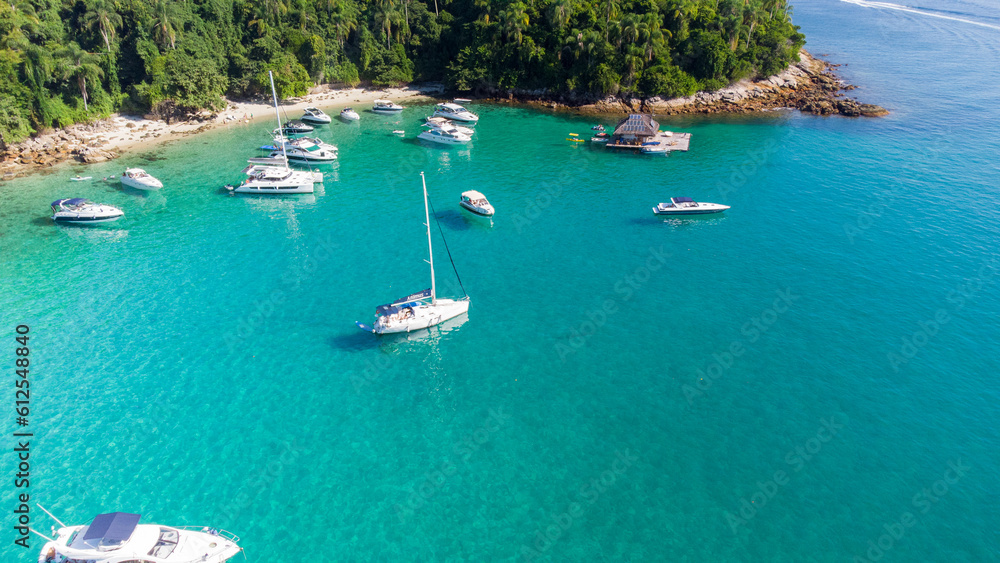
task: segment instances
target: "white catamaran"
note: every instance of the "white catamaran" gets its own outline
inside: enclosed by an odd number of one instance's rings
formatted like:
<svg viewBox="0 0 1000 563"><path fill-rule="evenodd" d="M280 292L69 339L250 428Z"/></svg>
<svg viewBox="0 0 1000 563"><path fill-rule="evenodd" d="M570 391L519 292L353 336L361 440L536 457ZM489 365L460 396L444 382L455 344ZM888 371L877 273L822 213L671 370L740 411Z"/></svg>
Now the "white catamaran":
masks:
<svg viewBox="0 0 1000 563"><path fill-rule="evenodd" d="M431 284L430 288L376 308L376 319L372 327L356 321L357 326L363 330L377 334L403 333L430 327L451 319L467 312L471 301L467 295L459 299L447 299L437 298L435 279L426 183L423 172L421 172L425 209L425 215L427 230Z"/></svg>

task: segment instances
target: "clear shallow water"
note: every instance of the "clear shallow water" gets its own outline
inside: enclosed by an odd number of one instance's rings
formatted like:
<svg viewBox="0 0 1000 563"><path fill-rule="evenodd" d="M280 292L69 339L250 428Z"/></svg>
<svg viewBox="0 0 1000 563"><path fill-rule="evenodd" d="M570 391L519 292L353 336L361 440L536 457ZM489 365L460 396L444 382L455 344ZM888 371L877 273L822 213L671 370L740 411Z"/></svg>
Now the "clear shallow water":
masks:
<svg viewBox="0 0 1000 563"><path fill-rule="evenodd" d="M883 561L980 561L997 559L995 499L998 323L996 140L997 31L909 12L825 1L796 3L795 16L814 53L827 53L863 100L887 106L894 114L882 120L823 119L782 112L756 118L663 119L663 127L694 133L691 152L660 159L615 155L565 142L567 132L589 133L590 121L503 107L474 106L483 116L471 149L440 149L411 142L426 108L410 108L398 124L366 112L359 127L336 123L318 132L342 149L317 195L280 199L227 196L217 188L238 178L243 159L265 140L265 124L220 130L140 155L82 169L96 178L139 164L165 182L163 191L146 196L99 183L70 183L75 166L0 186L0 304L8 343L18 322L32 325L34 458L31 496L69 522L84 522L103 509L142 512L146 521L218 525L240 534L250 561L306 561L318 548L344 560L514 561L526 545L552 561L845 561L862 555L908 511L916 521L884 552ZM419 179L421 169L472 304L468 319L411 339L373 339L352 325L371 318L374 306L428 285ZM46 217L48 202L73 195L122 206L127 217L104 228L55 228ZM674 194L731 204L724 217L662 222L649 209ZM492 225L459 212L458 195L469 188L484 191L500 212ZM997 14L984 4L956 3L934 8L994 24ZM444 295L459 292L436 231L439 287ZM933 487L959 458L971 468L938 496ZM3 541L3 561L33 557ZM10 484L0 491L4 507L14 503ZM407 141L389 134L402 126Z"/></svg>

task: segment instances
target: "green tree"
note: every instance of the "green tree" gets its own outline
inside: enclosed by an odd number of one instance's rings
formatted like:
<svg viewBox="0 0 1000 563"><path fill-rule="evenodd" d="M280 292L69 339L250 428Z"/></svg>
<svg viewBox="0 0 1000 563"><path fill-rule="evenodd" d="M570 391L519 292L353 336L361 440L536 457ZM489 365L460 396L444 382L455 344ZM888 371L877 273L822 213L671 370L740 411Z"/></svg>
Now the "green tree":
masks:
<svg viewBox="0 0 1000 563"><path fill-rule="evenodd" d="M100 59L97 55L87 52L79 47L78 43L70 42L66 47L58 51L60 75L64 79L76 78L84 104L84 111L89 113L87 85L87 77L98 77L103 76L104 72L97 64Z"/></svg>

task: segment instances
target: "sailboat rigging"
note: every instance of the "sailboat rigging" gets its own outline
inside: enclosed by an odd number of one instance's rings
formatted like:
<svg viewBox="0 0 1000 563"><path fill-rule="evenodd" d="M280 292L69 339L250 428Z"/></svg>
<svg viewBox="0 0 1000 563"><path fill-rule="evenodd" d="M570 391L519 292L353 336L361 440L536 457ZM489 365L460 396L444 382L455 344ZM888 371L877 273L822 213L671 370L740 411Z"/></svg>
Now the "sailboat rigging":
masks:
<svg viewBox="0 0 1000 563"><path fill-rule="evenodd" d="M372 327L360 322L355 323L362 330L376 334L385 334L407 332L427 328L463 314L467 313L471 299L466 295L458 299L437 298L427 191L424 173L421 171L425 209L431 282L431 288L407 296L388 304L377 306L376 311L376 319ZM450 248L447 253L451 259Z"/></svg>

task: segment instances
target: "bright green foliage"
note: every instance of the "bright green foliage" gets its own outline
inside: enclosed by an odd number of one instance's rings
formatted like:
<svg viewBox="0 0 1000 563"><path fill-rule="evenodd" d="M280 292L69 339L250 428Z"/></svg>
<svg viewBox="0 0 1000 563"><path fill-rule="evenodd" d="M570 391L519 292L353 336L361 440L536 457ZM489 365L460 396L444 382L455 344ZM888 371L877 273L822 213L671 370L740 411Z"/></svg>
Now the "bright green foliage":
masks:
<svg viewBox="0 0 1000 563"><path fill-rule="evenodd" d="M790 22L787 0L11 0L0 3L0 73L13 78L0 84L0 129L8 143L43 128L96 118L119 109L136 112L168 109L175 114L221 107L223 96L269 95L268 71L274 71L276 88L280 97L298 96L319 83L397 85L416 80L440 80L456 90L486 92L509 89L547 89L551 92L597 95L686 96L698 89L715 89L739 79L774 74L794 60L805 39Z"/></svg>

